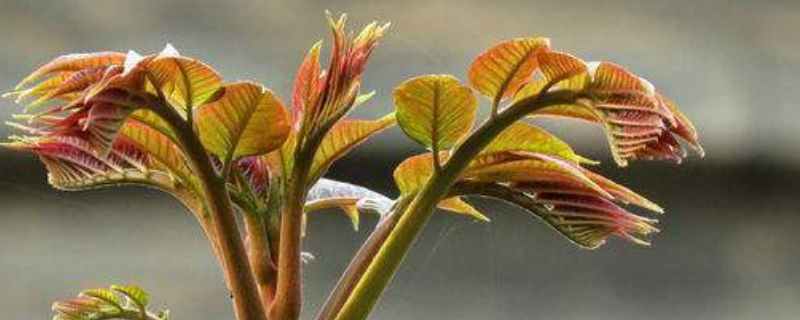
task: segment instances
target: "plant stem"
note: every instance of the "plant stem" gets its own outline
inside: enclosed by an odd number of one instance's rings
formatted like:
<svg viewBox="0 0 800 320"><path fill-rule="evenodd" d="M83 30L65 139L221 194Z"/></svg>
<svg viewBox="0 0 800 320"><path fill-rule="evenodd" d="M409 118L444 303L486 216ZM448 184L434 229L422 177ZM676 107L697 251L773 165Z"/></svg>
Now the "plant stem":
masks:
<svg viewBox="0 0 800 320"><path fill-rule="evenodd" d="M262 304L267 311L274 301L275 295L274 289L277 273L275 267L272 263L272 258L266 233L265 221L260 217L256 216L255 212L245 214L245 223L247 234L249 235L250 263L261 297Z"/></svg>
<svg viewBox="0 0 800 320"><path fill-rule="evenodd" d="M306 152L298 151L296 155L291 177L289 177L288 193L285 200L280 220L280 234L278 264L278 274L277 291L273 308L270 312L271 318L277 320L292 320L299 319L302 300L302 262L301 258L302 238L302 223L303 209L307 192L306 184L308 169L313 159L313 151L309 156Z"/></svg>
<svg viewBox="0 0 800 320"><path fill-rule="evenodd" d="M276 296L273 308L270 312L270 318L277 320L294 320L299 319L302 306L302 261L301 256L303 219L305 203L309 187L314 181L310 180L309 173L318 149L324 138L331 128L345 114L342 113L321 124L305 136L300 136L296 143L291 174L288 178L286 195L280 217L280 233L278 259L278 279ZM304 132L305 123L301 128L300 132Z"/></svg>
<svg viewBox="0 0 800 320"><path fill-rule="evenodd" d="M247 237L245 243L251 266L261 298L263 306L268 314L274 300L277 279L276 260L272 253L272 246L267 228L269 215L277 214L269 209L275 206L276 183L269 182L268 201L266 208L253 199L258 196L240 169L230 165L229 170L241 189L237 192L230 193L233 201L243 213Z"/></svg>
<svg viewBox="0 0 800 320"><path fill-rule="evenodd" d="M570 91L557 91L541 96L535 96L519 100L487 121L460 145L440 171L434 172L420 192L401 216L397 225L381 247L354 289L351 295L335 318L339 320L361 320L366 318L387 286L420 232L432 215L439 201L448 194L449 190L476 155L500 133L512 124L531 112L543 107L574 102L576 95Z"/></svg>
<svg viewBox="0 0 800 320"><path fill-rule="evenodd" d="M162 101L149 101L152 109L168 123L172 126L182 147L199 177L214 223L214 227L219 243L221 263L233 295L235 313L238 320L266 320L266 314L260 300L254 277L250 268L240 232L237 225L232 204L224 180L217 174L205 149L192 129L175 111L172 107Z"/></svg>
<svg viewBox="0 0 800 320"><path fill-rule="evenodd" d="M332 320L344 304L382 245L396 225L399 219L400 214L405 210L411 198L401 198L390 213L381 220L350 262L317 316L316 320Z"/></svg>

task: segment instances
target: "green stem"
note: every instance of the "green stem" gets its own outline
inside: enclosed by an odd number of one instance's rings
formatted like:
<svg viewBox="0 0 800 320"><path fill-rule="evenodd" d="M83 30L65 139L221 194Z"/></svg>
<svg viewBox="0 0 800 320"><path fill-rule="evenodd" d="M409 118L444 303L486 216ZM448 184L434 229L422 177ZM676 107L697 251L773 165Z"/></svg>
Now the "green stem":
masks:
<svg viewBox="0 0 800 320"><path fill-rule="evenodd" d="M395 229L391 232L364 274L359 280L352 294L336 317L337 320L360 320L366 318L387 286L420 232L433 213L439 201L448 194L449 190L476 155L500 133L512 124L531 112L544 107L574 102L575 94L570 91L557 91L541 96L534 96L520 100L488 120L455 150L453 154L441 170L433 174L417 196L401 216Z"/></svg>
<svg viewBox="0 0 800 320"><path fill-rule="evenodd" d="M254 277L251 271L239 229L237 225L232 204L225 183L217 173L206 151L190 126L168 104L161 101L149 101L152 109L168 123L172 126L185 153L195 170L208 203L208 207L212 215L214 227L219 243L221 263L233 295L235 313L238 320L266 320L266 314L260 300Z"/></svg>
<svg viewBox="0 0 800 320"><path fill-rule="evenodd" d="M500 97L498 96L493 99L491 103L490 119L491 119L497 116L498 114L500 102Z"/></svg>
<svg viewBox="0 0 800 320"><path fill-rule="evenodd" d="M357 285L359 280L367 269L380 248L395 227L399 219L400 214L405 210L411 199L409 198L401 198L390 213L382 219L349 263L345 271L330 294L322 309L317 316L316 320L332 320L347 300L350 295Z"/></svg>

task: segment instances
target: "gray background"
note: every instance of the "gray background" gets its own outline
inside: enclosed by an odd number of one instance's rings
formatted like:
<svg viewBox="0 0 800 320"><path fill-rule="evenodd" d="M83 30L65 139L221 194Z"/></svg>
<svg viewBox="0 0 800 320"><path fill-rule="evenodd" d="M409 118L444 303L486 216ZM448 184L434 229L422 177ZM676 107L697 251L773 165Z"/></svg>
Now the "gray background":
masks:
<svg viewBox="0 0 800 320"><path fill-rule="evenodd" d="M692 159L684 166L638 163L624 171L612 166L601 131L595 127L546 124L585 154L605 161L599 170L667 207L652 248L641 248L617 240L594 252L575 249L533 218L507 207L478 203L495 221L486 225L443 214L435 217L372 318L376 319L797 319L800 312L799 201L800 179L797 93L800 85L800 4L796 1L544 1L283 1L52 1L2 0L0 12L0 88L8 89L40 63L64 52L135 49L152 53L170 41L184 53L212 63L228 80L252 79L265 83L286 100L298 61L315 40L328 37L323 10L348 11L353 28L373 19L394 23L365 76L364 88L378 90L377 97L354 114L358 117L375 117L390 110L390 89L405 78L425 73L451 73L462 78L473 56L500 39L528 35L551 36L554 47L591 60L613 60L631 68L678 101L699 128L709 156L702 162ZM130 188L68 194L48 189L41 166L32 156L2 150L0 162L0 319L49 319L49 304L82 288L132 282L147 288L158 305L171 308L174 319L232 319L218 268L191 217L177 203L154 191ZM306 269L307 310L316 309L366 232L354 233L340 214L322 214L312 217L306 250L318 256ZM330 175L394 194L390 171L405 156L421 151L394 130L375 139L334 168ZM0 118L7 121L16 108L4 100ZM365 231L375 222L366 219Z"/></svg>

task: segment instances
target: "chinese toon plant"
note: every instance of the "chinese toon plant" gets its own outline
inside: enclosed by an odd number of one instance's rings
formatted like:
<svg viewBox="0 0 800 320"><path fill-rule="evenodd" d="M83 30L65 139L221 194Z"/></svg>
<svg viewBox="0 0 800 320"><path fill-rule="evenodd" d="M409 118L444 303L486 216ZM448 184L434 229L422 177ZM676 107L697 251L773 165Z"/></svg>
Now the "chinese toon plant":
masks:
<svg viewBox="0 0 800 320"><path fill-rule="evenodd" d="M567 143L531 123L542 117L572 118L598 124L605 130L614 160L622 167L635 160L671 160L679 163L687 154L678 139L702 153L694 127L678 108L648 82L612 62L587 62L552 48L547 38L518 38L499 43L478 56L469 68L467 85L451 75L424 75L405 81L394 90L395 112L375 120L353 120L346 117L353 108L368 101L374 92L361 93L361 73L387 26L371 23L355 35L345 31L345 16L328 20L334 37L327 69L320 64L321 41L313 46L299 66L289 107L273 92L254 82L225 82L215 70L199 60L183 57L171 46L156 54L105 52L63 55L39 67L8 95L26 103L25 111L10 125L20 131L4 146L37 154L46 167L50 184L61 190L80 190L119 185L139 185L159 189L180 200L197 219L219 261L239 320L291 320L300 318L305 219L310 212L340 207L357 229L361 212L379 214L379 223L353 259L317 316L320 320L366 319L416 238L437 208L488 221L487 217L464 201L464 197L477 196L507 201L537 217L580 248L597 248L612 234L645 245L644 236L656 231L654 220L628 212L623 206L636 206L660 213L663 209L643 197L585 168L597 163L574 152ZM393 173L400 193L395 200L359 186L323 178L332 164L365 140L395 124L428 151L404 160ZM75 298L54 304L57 319L167 319L169 313L149 311L147 294L136 286L113 286L108 289L88 289ZM489 99L488 117L475 128L479 94Z"/></svg>

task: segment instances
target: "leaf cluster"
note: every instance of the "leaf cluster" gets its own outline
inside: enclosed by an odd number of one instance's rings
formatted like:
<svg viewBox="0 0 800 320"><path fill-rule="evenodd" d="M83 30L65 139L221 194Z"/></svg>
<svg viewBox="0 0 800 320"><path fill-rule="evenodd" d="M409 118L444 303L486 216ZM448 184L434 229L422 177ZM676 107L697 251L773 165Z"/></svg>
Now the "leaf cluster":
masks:
<svg viewBox="0 0 800 320"><path fill-rule="evenodd" d="M65 191L124 185L148 186L167 192L186 205L204 229L234 295L253 294L236 302L240 320L298 319L300 310L301 252L308 214L326 209L340 209L358 230L361 212L377 214L381 222L356 257L321 314L319 319L350 319L338 312L352 296L373 299L354 319L367 312L376 298L357 290L378 276L373 286L380 292L396 268L370 273L371 264L389 261L397 265L435 207L487 222L490 218L464 199L475 195L507 202L528 211L581 248L598 248L612 234L645 245L647 235L657 231L656 221L625 209L634 206L662 214L663 209L644 197L588 169L599 162L580 156L569 144L535 124L538 118L551 117L582 120L603 127L615 163L623 167L636 160L670 160L678 163L687 156L686 145L703 154L696 129L676 105L649 82L612 62L589 62L552 48L548 38L534 37L506 40L479 54L468 69L466 84L453 75L424 75L404 81L392 92L395 111L372 121L347 117L355 107L367 103L375 91L362 92L361 76L388 24L370 23L357 33L346 33L344 15L335 20L329 15L332 43L326 67L321 63L322 41L312 46L299 66L288 104L266 86L250 81L226 82L209 64L180 54L171 44L156 54L101 52L63 55L43 64L6 95L25 106L11 126L21 132L2 145L36 154L46 167L50 184ZM400 194L395 199L350 183L323 178L333 164L372 136L395 125L427 151L404 160L393 173ZM147 311L147 295L136 286L115 286L108 289L86 290L77 298L55 304L56 318L66 320L108 319L165 320L168 314ZM486 99L489 116L479 122L480 95ZM245 231L240 233L230 207L244 220ZM251 304L260 297L262 308L246 309Z"/></svg>

